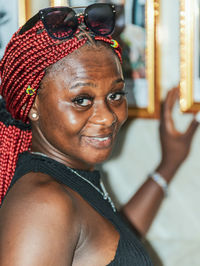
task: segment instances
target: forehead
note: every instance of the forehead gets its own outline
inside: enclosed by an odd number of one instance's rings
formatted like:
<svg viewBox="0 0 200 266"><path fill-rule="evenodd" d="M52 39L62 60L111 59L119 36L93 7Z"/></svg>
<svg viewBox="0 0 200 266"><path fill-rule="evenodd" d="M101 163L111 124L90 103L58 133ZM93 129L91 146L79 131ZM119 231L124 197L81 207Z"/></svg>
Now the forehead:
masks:
<svg viewBox="0 0 200 266"><path fill-rule="evenodd" d="M90 78L94 78L94 73L97 78L103 74L109 77L120 76L122 77L122 70L121 65L117 56L112 50L108 48L103 46L95 47L91 45L86 45L76 50L50 67L47 73L52 77L56 78L57 77L61 78L63 76L64 79L68 78L68 82L71 79L84 77Z"/></svg>

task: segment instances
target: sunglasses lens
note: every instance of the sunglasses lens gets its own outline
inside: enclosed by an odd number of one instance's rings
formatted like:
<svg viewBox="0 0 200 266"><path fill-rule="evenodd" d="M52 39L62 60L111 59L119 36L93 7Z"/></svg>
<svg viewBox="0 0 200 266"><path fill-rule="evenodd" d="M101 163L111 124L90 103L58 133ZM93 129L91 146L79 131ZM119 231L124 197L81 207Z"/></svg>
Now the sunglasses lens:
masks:
<svg viewBox="0 0 200 266"><path fill-rule="evenodd" d="M65 39L69 37L73 34L74 34L77 29L78 22L76 16L75 12L71 9L66 8L61 10L57 9L58 10L54 9L54 10L47 13L44 17L43 21L45 26L47 30L51 36L57 39Z"/></svg>
<svg viewBox="0 0 200 266"><path fill-rule="evenodd" d="M112 6L107 4L96 4L88 6L85 12L85 22L87 26L93 30L96 34L103 35L108 35L112 33L115 25L115 13L113 10Z"/></svg>

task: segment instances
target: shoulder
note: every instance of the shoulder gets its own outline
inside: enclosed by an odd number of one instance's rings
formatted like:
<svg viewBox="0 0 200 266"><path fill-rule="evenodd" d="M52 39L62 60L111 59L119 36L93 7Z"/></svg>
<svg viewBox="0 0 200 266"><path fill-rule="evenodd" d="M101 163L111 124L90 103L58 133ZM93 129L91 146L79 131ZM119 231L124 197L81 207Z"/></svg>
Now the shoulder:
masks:
<svg viewBox="0 0 200 266"><path fill-rule="evenodd" d="M5 219L9 219L9 215L15 214L15 221L20 220L21 223L23 223L30 217L40 217L40 220L44 219L51 218L49 221L56 219L57 222L61 222L65 223L74 219L76 222L77 206L76 201L69 192L60 183L56 182L53 178L48 175L41 173L29 173L21 178L10 190L2 207L1 214Z"/></svg>
<svg viewBox="0 0 200 266"><path fill-rule="evenodd" d="M4 247L6 251L12 247L12 253L19 252L20 245L22 249L30 254L41 253L41 259L44 254L49 254L47 260L47 264L40 264L40 260L38 261L39 265L48 265L48 260L53 254L57 254L52 259L64 252L63 248L67 252L69 261L74 251L80 235L80 220L78 216L78 209L76 201L67 190L64 189L62 185L56 182L50 177L46 175L33 173L28 176L24 176L21 184L17 183L10 192L1 210L0 221L0 242L7 243ZM0 247L0 251L4 251ZM21 255L24 259L24 254ZM56 253L54 251L58 249Z"/></svg>
<svg viewBox="0 0 200 266"><path fill-rule="evenodd" d="M40 207L44 212L44 208L52 211L50 212L56 212L61 214L70 212L71 215L74 212L75 215L76 206L75 202L73 198L69 192L59 183L55 181L52 177L46 174L40 173L28 173L18 180L14 186L12 187L7 196L5 201L6 209L12 210L12 208L16 210L23 211L23 207L27 210L26 208L37 211L40 211Z"/></svg>

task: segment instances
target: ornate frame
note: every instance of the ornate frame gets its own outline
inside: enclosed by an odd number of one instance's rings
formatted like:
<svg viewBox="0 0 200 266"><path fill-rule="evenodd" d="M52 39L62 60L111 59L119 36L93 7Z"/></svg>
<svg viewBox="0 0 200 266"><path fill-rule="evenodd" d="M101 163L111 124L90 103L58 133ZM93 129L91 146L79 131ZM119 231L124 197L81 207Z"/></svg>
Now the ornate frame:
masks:
<svg viewBox="0 0 200 266"><path fill-rule="evenodd" d="M28 11L29 1L25 0L18 0L18 6L19 6L18 10L19 22L19 26L23 25L27 20L28 18Z"/></svg>
<svg viewBox="0 0 200 266"><path fill-rule="evenodd" d="M192 112L194 113L200 110L200 102L196 102L194 98L194 88L195 76L194 72L195 48L195 11L196 9L195 4L195 0L180 0L180 105L181 111L186 112Z"/></svg>
<svg viewBox="0 0 200 266"><path fill-rule="evenodd" d="M135 108L129 107L129 117L153 118L159 118L160 114L160 56L160 48L158 38L158 34L160 19L160 0L146 0L146 4L145 17L147 46L146 51L146 70L147 82L149 87L149 91L148 104L147 108Z"/></svg>

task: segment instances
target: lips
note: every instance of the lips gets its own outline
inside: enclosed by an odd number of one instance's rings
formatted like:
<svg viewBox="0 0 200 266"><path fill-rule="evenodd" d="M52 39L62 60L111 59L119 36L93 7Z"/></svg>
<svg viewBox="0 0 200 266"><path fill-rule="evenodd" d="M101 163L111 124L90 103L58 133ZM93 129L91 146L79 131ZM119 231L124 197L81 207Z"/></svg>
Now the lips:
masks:
<svg viewBox="0 0 200 266"><path fill-rule="evenodd" d="M112 139L113 139L111 134L104 136L84 136L82 137L86 143L96 148L100 149L109 148L112 144Z"/></svg>

